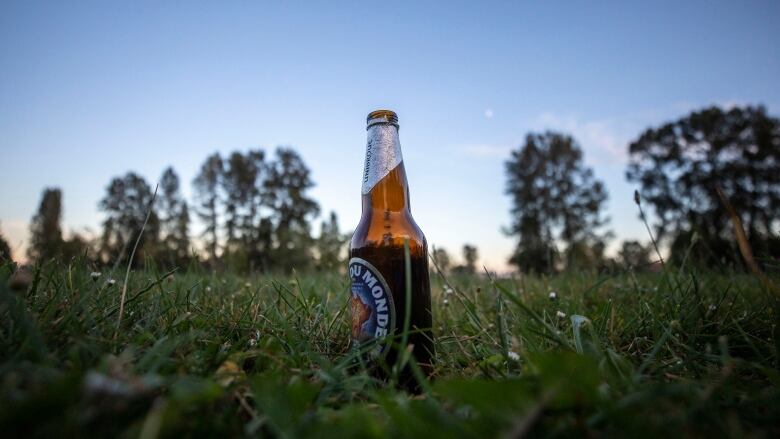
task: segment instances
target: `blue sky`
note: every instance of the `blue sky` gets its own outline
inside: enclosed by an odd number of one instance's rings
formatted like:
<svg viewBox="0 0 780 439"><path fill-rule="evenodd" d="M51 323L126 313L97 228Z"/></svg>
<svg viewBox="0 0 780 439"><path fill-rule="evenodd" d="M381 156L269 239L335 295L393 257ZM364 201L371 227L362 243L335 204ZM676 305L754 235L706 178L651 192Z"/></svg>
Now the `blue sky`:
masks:
<svg viewBox="0 0 780 439"><path fill-rule="evenodd" d="M775 116L780 110L780 2L560 2L310 2L1 2L0 8L0 226L19 256L23 252L28 222L46 185L63 188L66 230L97 229L102 218L96 206L111 178L134 169L153 183L170 163L184 180L186 194L199 164L210 153L289 144L298 149L311 168L317 186L312 192L324 211L336 210L343 230L352 230L360 216L360 179L365 144L364 115L377 108L390 108L399 113L402 146L411 187L413 213L431 243L457 253L464 242L476 244L487 267L502 270L514 243L499 230L509 223L509 200L504 194L503 162L530 130L556 129L572 133L584 147L586 161L609 187L611 224L619 239L645 238L624 173L626 144L643 130L709 104L732 105L763 103Z"/></svg>

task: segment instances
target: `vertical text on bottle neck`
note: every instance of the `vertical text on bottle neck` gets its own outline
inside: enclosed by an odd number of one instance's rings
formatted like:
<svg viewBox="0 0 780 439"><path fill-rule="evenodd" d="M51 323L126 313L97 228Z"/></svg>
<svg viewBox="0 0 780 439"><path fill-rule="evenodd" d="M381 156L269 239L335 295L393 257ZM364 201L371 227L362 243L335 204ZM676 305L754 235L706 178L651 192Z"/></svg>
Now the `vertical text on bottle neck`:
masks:
<svg viewBox="0 0 780 439"><path fill-rule="evenodd" d="M389 123L377 123L369 126L367 130L368 135L362 185L362 194L367 195L371 190L378 183L402 162L402 156L397 126Z"/></svg>

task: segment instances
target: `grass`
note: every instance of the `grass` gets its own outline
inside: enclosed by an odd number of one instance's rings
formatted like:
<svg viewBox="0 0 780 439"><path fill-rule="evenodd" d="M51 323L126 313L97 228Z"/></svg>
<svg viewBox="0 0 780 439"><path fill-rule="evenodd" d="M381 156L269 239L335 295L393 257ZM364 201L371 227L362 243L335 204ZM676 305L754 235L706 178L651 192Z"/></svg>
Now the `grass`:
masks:
<svg viewBox="0 0 780 439"><path fill-rule="evenodd" d="M356 370L348 344L347 300L348 280L345 275L242 276L201 272L168 272L152 267L130 273L121 325L117 328L122 284L109 282L107 272L94 280L84 264L63 265L53 262L36 269L28 286L18 291L8 288L13 266L0 266L0 429L5 437L54 436L178 437L183 436L348 437L642 436L700 436L780 437L780 335L778 327L778 301L752 276L736 273L679 272L668 265L663 273L600 275L575 272L552 277L522 277L494 280L485 275L432 279L437 360L434 379L421 395L409 395Z"/></svg>

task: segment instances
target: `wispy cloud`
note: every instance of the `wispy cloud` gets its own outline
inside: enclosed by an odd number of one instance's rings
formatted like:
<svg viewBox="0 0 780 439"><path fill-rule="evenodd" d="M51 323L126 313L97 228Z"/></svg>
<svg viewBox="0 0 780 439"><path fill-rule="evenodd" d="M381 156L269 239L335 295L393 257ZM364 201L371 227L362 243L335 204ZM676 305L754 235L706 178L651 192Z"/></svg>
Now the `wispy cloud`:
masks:
<svg viewBox="0 0 780 439"><path fill-rule="evenodd" d="M571 115L565 115L549 112L543 112L532 123L532 128L539 131L546 130L556 130L572 135L582 146L585 151L585 158L588 162L606 164L621 164L627 162L627 145L635 131L635 127L628 127L625 123L621 123L608 119L596 119L590 120Z"/></svg>
<svg viewBox="0 0 780 439"><path fill-rule="evenodd" d="M477 144L475 145L467 145L460 148L460 150L463 154L471 157L486 158L504 158L508 156L513 146L505 145Z"/></svg>
<svg viewBox="0 0 780 439"><path fill-rule="evenodd" d="M585 159L591 163L597 163L616 164L625 163L627 159L626 147L629 136L623 134L622 130L614 122L607 120L585 120L572 116L549 112L545 112L530 121L527 131L542 132L548 130L560 131L571 135L585 148ZM476 158L507 158L512 150L521 146L523 141L521 137L512 144L473 144L460 147L459 151L464 155Z"/></svg>
<svg viewBox="0 0 780 439"><path fill-rule="evenodd" d="M541 113L532 123L532 129L537 130L549 129L558 130L571 134L582 146L585 151L585 160L594 164L625 164L628 159L628 146L630 142L638 137L642 131L649 127L655 126L684 117L691 112L714 105L728 110L737 107L748 105L749 103L739 99L721 99L703 103L684 101L675 102L665 107L644 110L622 115L616 118L598 119L591 119L575 115L552 112Z"/></svg>
<svg viewBox="0 0 780 439"><path fill-rule="evenodd" d="M547 130L559 131L573 136L583 148L586 162L592 165L622 165L628 162L628 144L634 140L648 127L653 127L681 118L693 111L715 105L725 109L748 105L750 103L737 99L725 99L702 103L682 101L672 103L664 107L646 109L625 114L612 118L590 118L572 113L543 111L526 123L524 132L543 132ZM511 144L472 144L459 148L460 152L466 156L478 158L507 158L512 150L522 145L524 139L518 138L516 142ZM489 119L494 116L492 109L485 109L484 116Z"/></svg>

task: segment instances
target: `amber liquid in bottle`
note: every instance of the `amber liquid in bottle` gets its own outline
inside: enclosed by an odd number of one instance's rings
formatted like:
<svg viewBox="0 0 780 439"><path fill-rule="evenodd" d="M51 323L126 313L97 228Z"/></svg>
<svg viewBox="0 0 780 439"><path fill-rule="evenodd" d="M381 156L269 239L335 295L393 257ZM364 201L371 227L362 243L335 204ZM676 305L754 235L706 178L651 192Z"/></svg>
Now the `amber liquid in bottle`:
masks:
<svg viewBox="0 0 780 439"><path fill-rule="evenodd" d="M430 375L434 356L430 289L426 239L411 215L407 179L398 139L398 126L396 114L385 109L370 113L368 119L368 141L363 179L362 216L350 243L350 274L352 278L352 328L353 344L358 346L367 341L378 343L381 355L375 357L374 371L379 377L384 377L400 357L397 347L401 342L406 308L406 280L404 243L408 241L411 266L411 303L407 346L411 346L413 358L425 376ZM399 384L411 390L420 390L411 369L408 365L399 373ZM384 333L383 322L388 328L384 341L378 340ZM385 282L369 283L375 278ZM382 306L387 302L387 310Z"/></svg>

